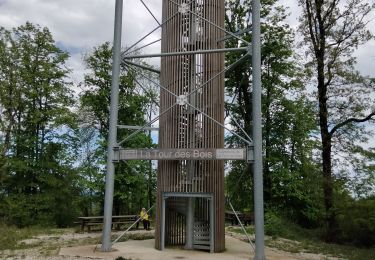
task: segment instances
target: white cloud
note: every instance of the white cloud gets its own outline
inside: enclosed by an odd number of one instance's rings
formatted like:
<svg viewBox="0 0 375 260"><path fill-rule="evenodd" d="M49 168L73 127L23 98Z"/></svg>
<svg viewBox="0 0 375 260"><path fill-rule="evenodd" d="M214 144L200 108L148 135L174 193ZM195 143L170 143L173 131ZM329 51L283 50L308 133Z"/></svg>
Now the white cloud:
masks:
<svg viewBox="0 0 375 260"><path fill-rule="evenodd" d="M0 25L8 29L22 25L27 21L44 26L48 27L52 33L54 38L60 47L70 52L71 56L68 62L68 66L73 70L72 79L77 83L83 80L84 67L82 60L83 55L94 47L106 41L112 41L113 37L114 10L115 0L7 0L0 0ZM124 0L123 19L123 31L122 36L123 42L123 46L129 46L158 25L139 0ZM375 58L375 41L371 41L366 45L361 47L355 54L358 58L358 63L357 67L363 74L368 75L375 76L374 64ZM296 29L298 24L298 18L300 15L300 8L297 4L297 0L280 0L279 3L287 7L291 15L286 19L292 28ZM143 0L161 22L161 0ZM160 29L157 32L145 40L142 45L160 38ZM146 53L155 53L160 51L160 43L145 50ZM151 64L157 65L157 59L150 59ZM375 29L375 22L372 22L370 28Z"/></svg>
<svg viewBox="0 0 375 260"><path fill-rule="evenodd" d="M30 0L26 1L22 0L4 0L0 10L0 22L4 27L9 28L18 26L28 21L48 27L53 34L55 39L62 42L67 45L77 47L91 47L107 41L112 41L113 36L114 6L115 1L101 0ZM124 1L123 36L125 44L133 42L149 29L156 23L139 1L128 1ZM160 8L157 4L157 0L148 0L149 8L154 10L156 14L160 16Z"/></svg>
<svg viewBox="0 0 375 260"><path fill-rule="evenodd" d="M67 63L67 65L72 71L72 72L71 76L73 81L76 85L83 81L83 77L85 70L83 64L83 54L79 53L75 53L77 54L71 54L70 58Z"/></svg>
<svg viewBox="0 0 375 260"><path fill-rule="evenodd" d="M94 47L104 42L113 40L113 32L115 1L101 0L32 0L26 1L22 0L0 0L0 25L8 29L22 25L27 21L37 24L43 27L48 27L59 47L69 52L71 56L68 62L68 66L73 70L72 76L75 83L82 81L83 77L84 68L82 60L83 55L88 52ZM129 46L134 43L144 35L157 26L156 22L139 0L124 0L123 19L122 46ZM160 1L156 0L145 0L149 8L160 21L161 19L161 8ZM147 43L160 38L160 29L144 41L143 44ZM147 51L155 53L160 51L160 43L148 48ZM157 63L154 59L153 64Z"/></svg>
<svg viewBox="0 0 375 260"><path fill-rule="evenodd" d="M99 0L0 0L0 24L9 29L23 24L27 21L48 27L51 31L56 41L67 47L68 51L73 50L79 50L85 52L98 45L106 41L112 41L113 35L114 9L115 1ZM139 0L125 0L123 12L123 46L129 46L158 25ZM354 54L358 57L358 63L357 67L363 74L368 75L375 76L375 72L372 68L375 60L375 42L373 41L362 47ZM298 18L300 14L300 8L297 4L297 0L282 0L278 2L287 7L291 15L287 18L287 22L295 29L298 24ZM159 20L161 20L161 0L143 0ZM147 43L160 37L160 30L159 30L142 43ZM147 49L148 53L160 52L160 44L157 44ZM77 58L76 51L74 51L73 57L75 65L75 70L77 67ZM153 59L153 64L158 63Z"/></svg>
<svg viewBox="0 0 375 260"><path fill-rule="evenodd" d="M374 68L375 64L375 40L372 40L367 43L359 47L354 53L357 58L357 62L356 69L360 71L362 75L368 76L375 77L375 72ZM301 14L302 9L298 4L297 0L279 0L279 4L287 8L287 13L290 13L290 16L287 17L286 21L292 28L296 30L298 26L299 22L299 17ZM372 20L368 25L368 27L373 34L375 34L375 20ZM375 11L372 11L372 15L371 13L370 16L375 16Z"/></svg>
<svg viewBox="0 0 375 260"><path fill-rule="evenodd" d="M360 71L362 75L367 76L375 77L375 41L373 40L369 42L359 47L359 48L354 54L357 58L358 64L357 62L356 68ZM372 28L375 28L375 21L373 22L372 23Z"/></svg>

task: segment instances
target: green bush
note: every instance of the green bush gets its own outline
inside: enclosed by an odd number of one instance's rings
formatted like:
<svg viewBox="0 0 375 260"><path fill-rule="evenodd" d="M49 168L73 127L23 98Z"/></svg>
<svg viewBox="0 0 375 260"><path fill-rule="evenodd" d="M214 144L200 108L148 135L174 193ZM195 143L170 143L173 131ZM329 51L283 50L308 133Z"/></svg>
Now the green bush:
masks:
<svg viewBox="0 0 375 260"><path fill-rule="evenodd" d="M78 214L74 200L70 196L61 193L57 190L56 194L49 193L45 194L36 194L32 195L20 194L8 196L7 198L0 202L0 216L7 223L17 226L18 228L22 228L35 225L40 225L62 227L66 227L71 226Z"/></svg>
<svg viewBox="0 0 375 260"><path fill-rule="evenodd" d="M265 213L265 234L271 236L281 236L285 234L286 230L285 224L283 222L282 218L277 213L272 211L269 211Z"/></svg>
<svg viewBox="0 0 375 260"><path fill-rule="evenodd" d="M6 223L0 222L0 250L8 250L23 249L33 247L38 244L30 244L18 243L22 240L29 239L36 236L43 234L54 234L58 232L47 227L36 226L32 226L24 228L20 228L10 225ZM1 257L1 252L0 255Z"/></svg>
<svg viewBox="0 0 375 260"><path fill-rule="evenodd" d="M6 222L13 225L17 226L19 228L23 228L28 226L35 225L41 222L45 222L44 224L51 225L50 220L48 216L44 215L42 221L40 212L43 211L42 208L45 204L40 197L34 196L28 196L24 194L18 194L16 195L12 195L6 198L3 202L1 208L4 209L3 213L3 217Z"/></svg>
<svg viewBox="0 0 375 260"><path fill-rule="evenodd" d="M338 239L338 242L345 243L350 243L358 246L371 247L375 246L375 198L366 198L368 199L353 200L344 204L340 205L338 221L340 232Z"/></svg>

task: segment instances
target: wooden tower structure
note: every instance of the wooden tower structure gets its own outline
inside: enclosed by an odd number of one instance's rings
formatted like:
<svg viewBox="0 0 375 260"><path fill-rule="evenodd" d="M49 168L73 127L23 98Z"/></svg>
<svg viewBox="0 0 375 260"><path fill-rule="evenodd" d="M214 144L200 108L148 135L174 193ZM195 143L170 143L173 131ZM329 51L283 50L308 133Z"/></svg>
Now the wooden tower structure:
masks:
<svg viewBox="0 0 375 260"><path fill-rule="evenodd" d="M202 156L209 156L209 149L224 148L224 129L211 119L224 124L224 74L218 74L224 67L224 53L197 53L183 55L162 57L160 81L166 90L161 89L160 98L160 111L173 107L166 116L160 119L159 126L159 149L200 149ZM166 160L158 162L157 189L156 231L156 248L162 249L164 245L184 245L188 249L206 249L217 252L225 250L224 227L224 162L220 160L188 160ZM177 0L176 4L168 0L163 0L162 21L168 21L162 29L162 53L189 52L224 48L223 41L219 41L226 34L212 24L224 27L224 0L194 0L187 3L183 0ZM174 106L177 98L169 93L177 95L178 106Z"/></svg>
<svg viewBox="0 0 375 260"><path fill-rule="evenodd" d="M158 160L155 236L155 247L161 250L170 245L182 245L187 249L201 249L219 253L225 249L224 218L225 199L224 194L224 160L245 160L249 163L253 163L254 174L255 252L255 259L261 260L265 259L264 251L262 154L261 104L260 0L253 0L249 16L252 20L252 26L245 31L229 32L224 28L224 0L162 0L162 22L157 19L143 1L142 3L158 24L156 28L124 51L121 51L121 37L123 0L116 0L110 115L106 182L105 193L103 234L101 250L107 252L127 231L111 242L112 211L114 184L115 163L119 161L136 160ZM148 80L160 88L159 115L143 126L117 126L120 64L129 71L135 68L151 71L160 75L160 83L137 71L138 75ZM224 124L224 73L234 68L250 56L252 60L251 75L253 95L252 109L253 113L252 123L253 127L251 139L237 122L236 124L242 130L244 137L228 128ZM152 124L159 120L159 147L155 149L146 148L136 149L128 149L122 145L143 130L153 130ZM132 54L160 40L153 41L133 50L136 46L159 28L162 30L161 41L161 53L147 54ZM246 147L224 148L224 129L243 141ZM133 60L160 56L161 60L160 71ZM238 60L224 67L224 52L239 51L244 53ZM119 143L117 139L117 127L135 130ZM236 38L239 46L235 48L224 48L225 39ZM251 30L252 36L252 43L246 41L241 35Z"/></svg>

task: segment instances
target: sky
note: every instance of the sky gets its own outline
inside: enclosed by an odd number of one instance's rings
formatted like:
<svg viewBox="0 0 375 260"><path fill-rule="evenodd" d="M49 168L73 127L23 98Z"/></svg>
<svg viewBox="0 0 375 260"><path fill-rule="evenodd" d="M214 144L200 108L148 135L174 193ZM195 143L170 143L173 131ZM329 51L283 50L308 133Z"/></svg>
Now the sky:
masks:
<svg viewBox="0 0 375 260"><path fill-rule="evenodd" d="M73 70L73 80L77 83L82 80L84 69L82 59L83 55L89 52L94 47L106 41L112 41L113 37L114 9L115 0L4 0L0 0L0 25L8 29L24 24L27 21L44 26L48 27L59 47L69 52L71 56L68 64ZM124 0L122 46L129 46L156 27L157 23L142 4L141 0ZM370 75L375 77L375 71L374 67L375 59L375 41L371 41L354 53L358 58L358 62L357 69L365 75ZM279 2L288 8L290 15L286 21L295 29L298 24L298 17L300 13L300 9L297 4L297 0L280 0ZM161 4L162 0L143 0L158 19L161 20ZM142 43L147 43L160 38L160 30L158 30ZM145 50L145 53L151 53L160 52L160 45L156 44ZM372 28L375 28L375 22L372 22Z"/></svg>
<svg viewBox="0 0 375 260"><path fill-rule="evenodd" d="M73 80L76 82L82 81L84 69L82 59L84 54L88 53L93 47L108 41L112 42L113 35L115 0L5 0L0 0L0 26L10 29L21 25L28 21L43 27L45 26L49 28L55 40L60 48L69 52L71 56L68 65L74 70ZM139 0L124 0L123 19L122 46L128 46L137 40L157 26L157 24ZM143 0L157 17L161 17L161 0ZM147 41L155 40L160 35L160 29L157 34L152 35ZM160 45L149 50L154 52L160 49Z"/></svg>
<svg viewBox="0 0 375 260"><path fill-rule="evenodd" d="M375 39L363 45L352 54L357 57L357 62L356 69L360 71L362 75L368 76L375 77ZM291 14L286 19L293 29L297 29L298 23L298 19L301 13L301 9L298 5L296 0L279 0L280 4L287 8L287 13ZM375 10L370 14L370 18L372 15L372 20L367 27L375 34ZM375 2L374 0L371 2Z"/></svg>
<svg viewBox="0 0 375 260"><path fill-rule="evenodd" d="M8 29L22 25L27 21L44 26L48 27L52 33L55 40L60 48L69 52L71 57L68 62L68 66L73 70L72 79L77 84L83 80L84 67L82 59L85 54L91 51L93 47L105 42L113 39L114 10L115 0L0 0L0 25ZM124 0L123 17L122 46L127 46L131 45L158 25L154 19L148 12L140 0ZM357 50L354 54L358 59L357 69L363 74L375 77L375 41L371 41ZM300 9L297 4L297 0L280 0L279 2L288 8L290 15L286 20L293 28L297 28ZM161 6L162 0L143 0L160 22L161 19ZM144 50L144 53L156 53L160 52L160 44L156 44ZM151 42L160 38L160 30L158 30L142 43ZM375 31L375 20L369 26Z"/></svg>

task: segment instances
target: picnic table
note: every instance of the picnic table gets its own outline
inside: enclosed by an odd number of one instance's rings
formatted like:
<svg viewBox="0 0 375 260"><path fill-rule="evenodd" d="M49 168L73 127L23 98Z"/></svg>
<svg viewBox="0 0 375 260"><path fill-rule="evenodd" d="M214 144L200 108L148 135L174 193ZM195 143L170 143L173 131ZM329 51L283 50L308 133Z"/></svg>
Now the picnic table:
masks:
<svg viewBox="0 0 375 260"><path fill-rule="evenodd" d="M250 212L244 213L240 212L236 212L238 217L240 220L245 226L248 225L252 224L254 221L254 217L253 213L248 213ZM230 221L231 223L231 225L237 225L239 224L237 218L233 212L231 211L226 211L225 214L225 221Z"/></svg>
<svg viewBox="0 0 375 260"><path fill-rule="evenodd" d="M87 231L90 232L91 227L94 226L102 227L104 217L102 216L87 216L83 217L78 217L78 221L74 223L79 224L80 224L81 228L81 231L84 232L85 228L86 227L87 227ZM119 215L117 216L112 216L112 228L115 228L120 229L120 226L124 224L133 224L136 220L138 217L138 215Z"/></svg>

